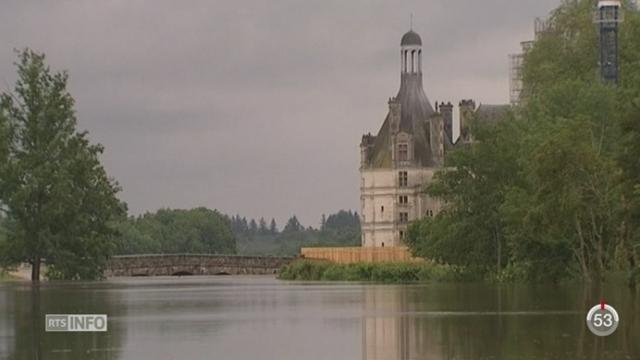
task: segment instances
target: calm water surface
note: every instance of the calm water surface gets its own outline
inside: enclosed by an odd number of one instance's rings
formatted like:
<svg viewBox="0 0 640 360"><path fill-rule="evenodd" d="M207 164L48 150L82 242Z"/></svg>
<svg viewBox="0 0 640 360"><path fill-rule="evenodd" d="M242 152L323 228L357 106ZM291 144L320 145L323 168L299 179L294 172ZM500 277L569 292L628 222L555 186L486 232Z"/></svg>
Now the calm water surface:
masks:
<svg viewBox="0 0 640 360"><path fill-rule="evenodd" d="M0 283L0 359L253 359L349 360L444 359L640 359L640 295L621 286L590 290L580 286L500 286L479 284L388 285L282 282L270 277L233 277L138 278L82 283L45 283L34 289L29 283ZM108 333L44 333L44 316L49 313L109 314ZM620 326L615 334L607 338L596 338L585 327L586 311L597 302L603 293L621 316Z"/></svg>

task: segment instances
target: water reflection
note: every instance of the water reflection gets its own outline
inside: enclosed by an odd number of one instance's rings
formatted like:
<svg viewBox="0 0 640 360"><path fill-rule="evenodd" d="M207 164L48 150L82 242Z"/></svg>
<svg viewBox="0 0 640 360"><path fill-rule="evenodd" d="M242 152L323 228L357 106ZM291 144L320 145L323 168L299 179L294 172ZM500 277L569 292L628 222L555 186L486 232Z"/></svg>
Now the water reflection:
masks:
<svg viewBox="0 0 640 360"><path fill-rule="evenodd" d="M0 294L5 300L0 305L0 337L2 344L0 348L0 358L17 359L118 359L122 340L126 334L126 329L109 323L109 332L83 333L69 333L45 332L45 314L118 314L110 305L118 302L117 295L109 292L98 283L89 284L67 283L32 285L28 283L7 283L0 288Z"/></svg>
<svg viewBox="0 0 640 360"><path fill-rule="evenodd" d="M175 278L120 279L115 281L86 283L46 283L34 288L29 284L0 284L0 359L63 359L68 360L101 359L278 359L331 360L493 359L640 359L640 342L635 340L640 332L640 306L638 294L623 286L611 286L590 289L579 286L499 286L480 284L386 285L282 282L270 277L193 277ZM53 313L81 313L108 314L110 330L106 333L44 333L44 315ZM584 322L586 311L603 296L619 311L621 322L616 333L607 338L597 338L588 331Z"/></svg>
<svg viewBox="0 0 640 360"><path fill-rule="evenodd" d="M384 287L378 286L364 288L363 341L363 347L362 351L364 360L391 359L422 359L437 358L442 353L442 349L437 339L437 334L429 331L424 322L419 321L417 314L412 313L410 304L412 295L411 289L404 287Z"/></svg>
<svg viewBox="0 0 640 360"><path fill-rule="evenodd" d="M396 359L521 359L640 359L640 342L634 341L640 333L640 309L636 292L622 286L608 286L604 288L585 288L573 286L497 286L477 284L458 285L404 286L374 286L364 288L363 345L363 360ZM617 308L622 320L616 333L606 338L599 338L591 334L585 326L586 309L594 305L603 294Z"/></svg>

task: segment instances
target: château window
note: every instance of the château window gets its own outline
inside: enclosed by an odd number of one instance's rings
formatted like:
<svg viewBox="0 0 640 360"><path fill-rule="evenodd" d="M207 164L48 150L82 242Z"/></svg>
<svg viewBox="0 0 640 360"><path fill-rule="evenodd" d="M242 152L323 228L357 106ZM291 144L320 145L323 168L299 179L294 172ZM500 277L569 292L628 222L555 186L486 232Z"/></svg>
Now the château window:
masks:
<svg viewBox="0 0 640 360"><path fill-rule="evenodd" d="M405 232L404 231L400 231L399 234L399 236L400 240L404 240L405 236Z"/></svg>
<svg viewBox="0 0 640 360"><path fill-rule="evenodd" d="M408 144L404 143L398 145L398 160L401 161L407 161L409 160L408 153Z"/></svg>
<svg viewBox="0 0 640 360"><path fill-rule="evenodd" d="M402 187L407 187L408 185L408 172L406 171L400 171L399 174L399 186Z"/></svg>
<svg viewBox="0 0 640 360"><path fill-rule="evenodd" d="M407 205L408 203L408 196L399 196L399 203L402 205Z"/></svg>
<svg viewBox="0 0 640 360"><path fill-rule="evenodd" d="M400 223L407 223L408 221L408 213L406 212L401 212L399 213Z"/></svg>

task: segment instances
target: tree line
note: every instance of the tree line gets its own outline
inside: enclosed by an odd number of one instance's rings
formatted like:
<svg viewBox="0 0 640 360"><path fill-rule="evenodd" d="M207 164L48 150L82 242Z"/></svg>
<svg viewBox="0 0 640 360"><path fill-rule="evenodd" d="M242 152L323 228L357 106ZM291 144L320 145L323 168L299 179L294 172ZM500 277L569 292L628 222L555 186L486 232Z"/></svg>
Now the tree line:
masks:
<svg viewBox="0 0 640 360"><path fill-rule="evenodd" d="M247 222L239 217L229 217L217 211L204 208L185 210L164 209L138 216L127 216L127 205L116 197L121 189L116 180L108 176L99 158L104 149L101 145L90 143L87 132L78 131L74 100L67 89L68 77L67 72L54 72L47 65L43 54L26 49L17 52L17 80L13 89L0 94L0 268L6 268L22 263L32 264L32 280L39 281L41 264L46 263L47 277L51 279L99 279L110 255L117 254L161 253L237 253L296 254L298 246L311 244L353 242L358 238L357 214L343 211L328 218L342 225L348 216L349 228L329 226L325 231L304 228L294 215L280 232L273 219L269 225L264 220ZM268 245L270 241L278 246L256 248L255 244ZM334 233L338 241L331 240Z"/></svg>
<svg viewBox="0 0 640 360"><path fill-rule="evenodd" d="M155 212L148 212L142 215L126 217L114 222L116 233L114 254L206 253L217 254L266 255L281 255L296 256L301 246L355 245L359 238L359 218L357 213L342 210L335 214L331 214L327 219L327 226L322 230L302 226L295 215L288 220L281 232L273 218L268 225L264 218L248 220L240 215L228 216L218 211L201 207L189 210L169 209L161 209Z"/></svg>
<svg viewBox="0 0 640 360"><path fill-rule="evenodd" d="M548 30L542 33L524 59L522 103L503 119L496 122L473 120L470 126L473 142L459 147L447 157L445 167L424 190L444 203L444 210L435 217L418 221L410 229L408 242L415 254L455 265L462 265L476 272L501 279L548 280L577 277L590 281L602 279L608 272L625 271L633 276L637 274L640 218L640 36L640 14L626 10L625 21L620 27L620 84L604 84L598 77L598 32L592 21L593 2L588 0L563 2L550 16Z"/></svg>
<svg viewBox="0 0 640 360"><path fill-rule="evenodd" d="M291 216L280 231L275 219L271 219L268 226L265 218L247 220L239 215L232 216L230 220L232 229L236 238L239 253L250 255L269 255L294 256L298 254L300 247L331 246L358 246L360 242L360 221L358 213L350 210L341 210L336 213L321 217L319 227L307 226L302 225L296 215Z"/></svg>
<svg viewBox="0 0 640 360"><path fill-rule="evenodd" d="M216 210L201 207L189 210L171 209L161 209L156 212L137 216L132 216L117 222L115 226L117 233L115 254L156 254L187 253L236 254L236 242L227 217Z"/></svg>

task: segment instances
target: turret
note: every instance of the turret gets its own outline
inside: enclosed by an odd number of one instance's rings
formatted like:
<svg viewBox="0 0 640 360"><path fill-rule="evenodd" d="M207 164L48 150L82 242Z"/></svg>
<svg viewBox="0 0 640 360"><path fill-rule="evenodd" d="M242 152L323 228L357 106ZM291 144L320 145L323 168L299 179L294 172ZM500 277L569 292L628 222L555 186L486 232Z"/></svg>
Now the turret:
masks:
<svg viewBox="0 0 640 360"><path fill-rule="evenodd" d="M373 147L375 142L376 137L369 133L363 136L360 146L361 150L361 167L364 168L368 166L369 158Z"/></svg>

